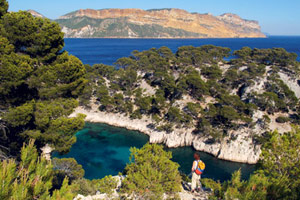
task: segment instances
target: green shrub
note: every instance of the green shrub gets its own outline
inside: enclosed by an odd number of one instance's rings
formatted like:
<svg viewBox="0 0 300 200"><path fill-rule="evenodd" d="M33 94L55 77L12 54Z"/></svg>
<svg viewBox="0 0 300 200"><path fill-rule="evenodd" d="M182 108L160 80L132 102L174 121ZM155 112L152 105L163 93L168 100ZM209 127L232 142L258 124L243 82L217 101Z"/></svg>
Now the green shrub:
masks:
<svg viewBox="0 0 300 200"><path fill-rule="evenodd" d="M97 192L98 191L101 193L105 193L110 196L117 187L118 182L117 179L111 176L107 176L101 179L96 179L92 180L84 179L85 178L78 179L73 182L73 185L77 186L76 189L77 187L76 193L86 196L89 195L95 195Z"/></svg>
<svg viewBox="0 0 300 200"><path fill-rule="evenodd" d="M173 125L170 123L166 123L164 124L163 124L157 127L157 130L160 131L164 131L168 133L171 133L173 130Z"/></svg>
<svg viewBox="0 0 300 200"><path fill-rule="evenodd" d="M21 159L19 163L12 159L1 161L0 164L0 199L6 200L7 199L14 199L18 200L29 199L50 199L71 200L76 196L73 192L73 188L67 183L69 182L68 177L64 179L62 186L59 190L53 190L56 189L52 187L52 182L54 173L53 172L52 164L43 157L38 156L37 150L34 146L34 141L31 139L28 145L24 144L21 150ZM53 195L51 197L50 193L51 189L53 191Z"/></svg>
<svg viewBox="0 0 300 200"><path fill-rule="evenodd" d="M99 180L95 181L95 183L99 189L99 190L101 193L105 193L109 195L111 195L115 189L116 189L118 184L118 180L115 178L111 176L107 176Z"/></svg>
<svg viewBox="0 0 300 200"><path fill-rule="evenodd" d="M83 196L91 195L95 195L96 193L99 189L92 181L87 179L81 178L82 179L78 179L73 182L73 186L74 184L76 187L75 193L76 192L78 194L85 195Z"/></svg>
<svg viewBox="0 0 300 200"><path fill-rule="evenodd" d="M179 165L171 160L172 156L171 152L164 151L162 146L155 144L147 144L140 149L132 148L131 149L130 163L126 165L125 171L127 175L123 182L122 191L126 193L135 195L137 198L148 199L161 199L163 193L172 194L179 192L181 189L181 178L180 174L178 170Z"/></svg>
<svg viewBox="0 0 300 200"><path fill-rule="evenodd" d="M288 117L280 116L276 118L276 122L279 123L285 123L290 121L290 118Z"/></svg>

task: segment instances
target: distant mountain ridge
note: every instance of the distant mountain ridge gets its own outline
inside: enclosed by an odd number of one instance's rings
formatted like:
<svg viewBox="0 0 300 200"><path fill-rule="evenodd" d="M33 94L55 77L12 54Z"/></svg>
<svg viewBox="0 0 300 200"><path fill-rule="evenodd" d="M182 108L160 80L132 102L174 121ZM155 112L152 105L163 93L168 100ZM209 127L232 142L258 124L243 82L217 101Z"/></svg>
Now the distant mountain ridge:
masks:
<svg viewBox="0 0 300 200"><path fill-rule="evenodd" d="M26 11L30 13L34 16L36 17L47 18L45 16L34 10L28 10Z"/></svg>
<svg viewBox="0 0 300 200"><path fill-rule="evenodd" d="M61 26L66 38L243 38L266 37L261 31L261 27L257 21L243 19L237 15L231 13L227 13L219 16L214 16L211 14L190 13L181 9L175 9L152 9L148 10L136 9L103 9L99 10L87 9L83 9L72 12L62 16L56 20Z"/></svg>

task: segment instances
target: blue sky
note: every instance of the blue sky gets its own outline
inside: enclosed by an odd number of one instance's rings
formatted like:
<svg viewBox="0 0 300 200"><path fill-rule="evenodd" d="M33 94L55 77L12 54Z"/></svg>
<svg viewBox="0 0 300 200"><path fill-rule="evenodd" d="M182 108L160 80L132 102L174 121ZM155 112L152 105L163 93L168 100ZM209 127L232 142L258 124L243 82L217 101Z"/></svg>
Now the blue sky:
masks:
<svg viewBox="0 0 300 200"><path fill-rule="evenodd" d="M211 13L214 15L218 15L229 12L237 14L246 19L258 20L262 28L262 31L273 35L300 35L300 0L8 0L10 5L9 10L12 11L25 10L32 9L37 11L49 18L54 19L69 12L81 9L90 8L94 9L113 8L139 8L143 9L160 8L180 8L191 12L206 13Z"/></svg>

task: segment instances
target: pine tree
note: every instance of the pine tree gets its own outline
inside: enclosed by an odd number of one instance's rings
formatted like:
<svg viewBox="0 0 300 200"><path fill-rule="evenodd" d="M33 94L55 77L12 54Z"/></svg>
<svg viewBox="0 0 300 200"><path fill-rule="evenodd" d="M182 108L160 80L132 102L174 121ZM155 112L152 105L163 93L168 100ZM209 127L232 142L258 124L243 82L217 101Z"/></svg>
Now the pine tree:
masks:
<svg viewBox="0 0 300 200"><path fill-rule="evenodd" d="M52 189L53 169L52 164L44 158L39 156L37 150L34 146L34 142L32 139L27 146L24 143L21 153L21 162L12 159L4 161L0 163L0 199L6 200L7 199L15 200L24 199L50 199L50 190ZM54 191L52 199L64 199L66 200L75 198L71 188L68 184L68 179L65 179L62 188L58 191Z"/></svg>
<svg viewBox="0 0 300 200"><path fill-rule="evenodd" d="M5 0L0 0L0 18L7 13L8 7L8 2Z"/></svg>
<svg viewBox="0 0 300 200"><path fill-rule="evenodd" d="M299 157L300 153L300 127L296 126L291 132L281 135L276 131L270 134L270 138L268 142L265 143L263 147L262 158L261 165L262 163L263 174L268 177L270 185L267 187L268 193L268 199L300 199L300 161Z"/></svg>
<svg viewBox="0 0 300 200"><path fill-rule="evenodd" d="M160 199L163 193L171 194L181 191L181 177L178 170L179 165L176 163L170 160L172 157L171 152L164 151L162 146L155 144L147 144L140 149L131 148L131 155L130 157L131 163L126 166L125 170L127 176L123 182L123 186L122 191L135 196L138 198L151 199Z"/></svg>

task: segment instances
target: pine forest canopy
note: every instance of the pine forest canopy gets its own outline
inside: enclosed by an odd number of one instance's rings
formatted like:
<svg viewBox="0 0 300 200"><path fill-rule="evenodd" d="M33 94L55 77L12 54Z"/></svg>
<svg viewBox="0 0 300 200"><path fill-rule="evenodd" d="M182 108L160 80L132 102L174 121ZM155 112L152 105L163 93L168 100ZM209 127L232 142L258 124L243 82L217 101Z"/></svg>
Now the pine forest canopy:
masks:
<svg viewBox="0 0 300 200"><path fill-rule="evenodd" d="M111 188L116 188L116 183L111 177L90 181L83 178L84 172L74 159L55 160L51 163L39 156L41 147L48 144L60 153L66 153L76 141L75 133L84 127L84 114L73 118L67 117L80 105L89 108L91 99L96 99L101 111L124 114L133 119L145 116L154 120L153 129L169 132L178 128L194 128L194 133L211 138L213 143L221 142L231 131L244 127L252 128L254 112L264 112L262 127L267 127L270 122L270 116L279 113L278 123L291 123L299 125L300 121L299 100L294 92L280 77L280 73L284 73L295 80L299 80L299 64L296 60L296 54L287 52L282 48L264 49L251 49L246 47L234 52L236 58L225 62L224 57L230 56L231 49L209 45L198 47L188 46L180 47L175 54L167 47L155 48L143 52L133 51L131 56L117 60L114 66L99 64L93 66L85 65L77 58L62 50L64 44L63 35L57 23L33 16L25 11L7 13L8 4L5 0L0 0L0 132L0 179L2 183L0 191L0 199L72 199L77 193L86 194L94 193L98 190L108 193L112 192ZM235 199L296 199L300 197L299 188L299 129L296 125L293 130L283 135L273 132L251 137L258 144L263 146L261 168L246 182L240 182L238 172L234 175L232 180L223 184L207 180L206 184L217 191L212 198ZM174 194L180 190L179 184L181 180L178 170L178 164L172 162L170 154L163 151L161 146L148 144L140 150L132 149L131 163L127 165L124 173L127 174L122 191L150 198L160 198L163 193ZM245 92L246 88L265 78L267 80L261 92ZM137 193L144 190L145 182L150 183L147 187L149 193ZM140 85L143 83L153 90L148 91ZM174 173L169 174L166 166L171 166ZM187 96L190 101L179 104ZM147 158L154 162L145 162ZM213 99L208 103L207 98ZM37 175L41 179L34 179Z"/></svg>

